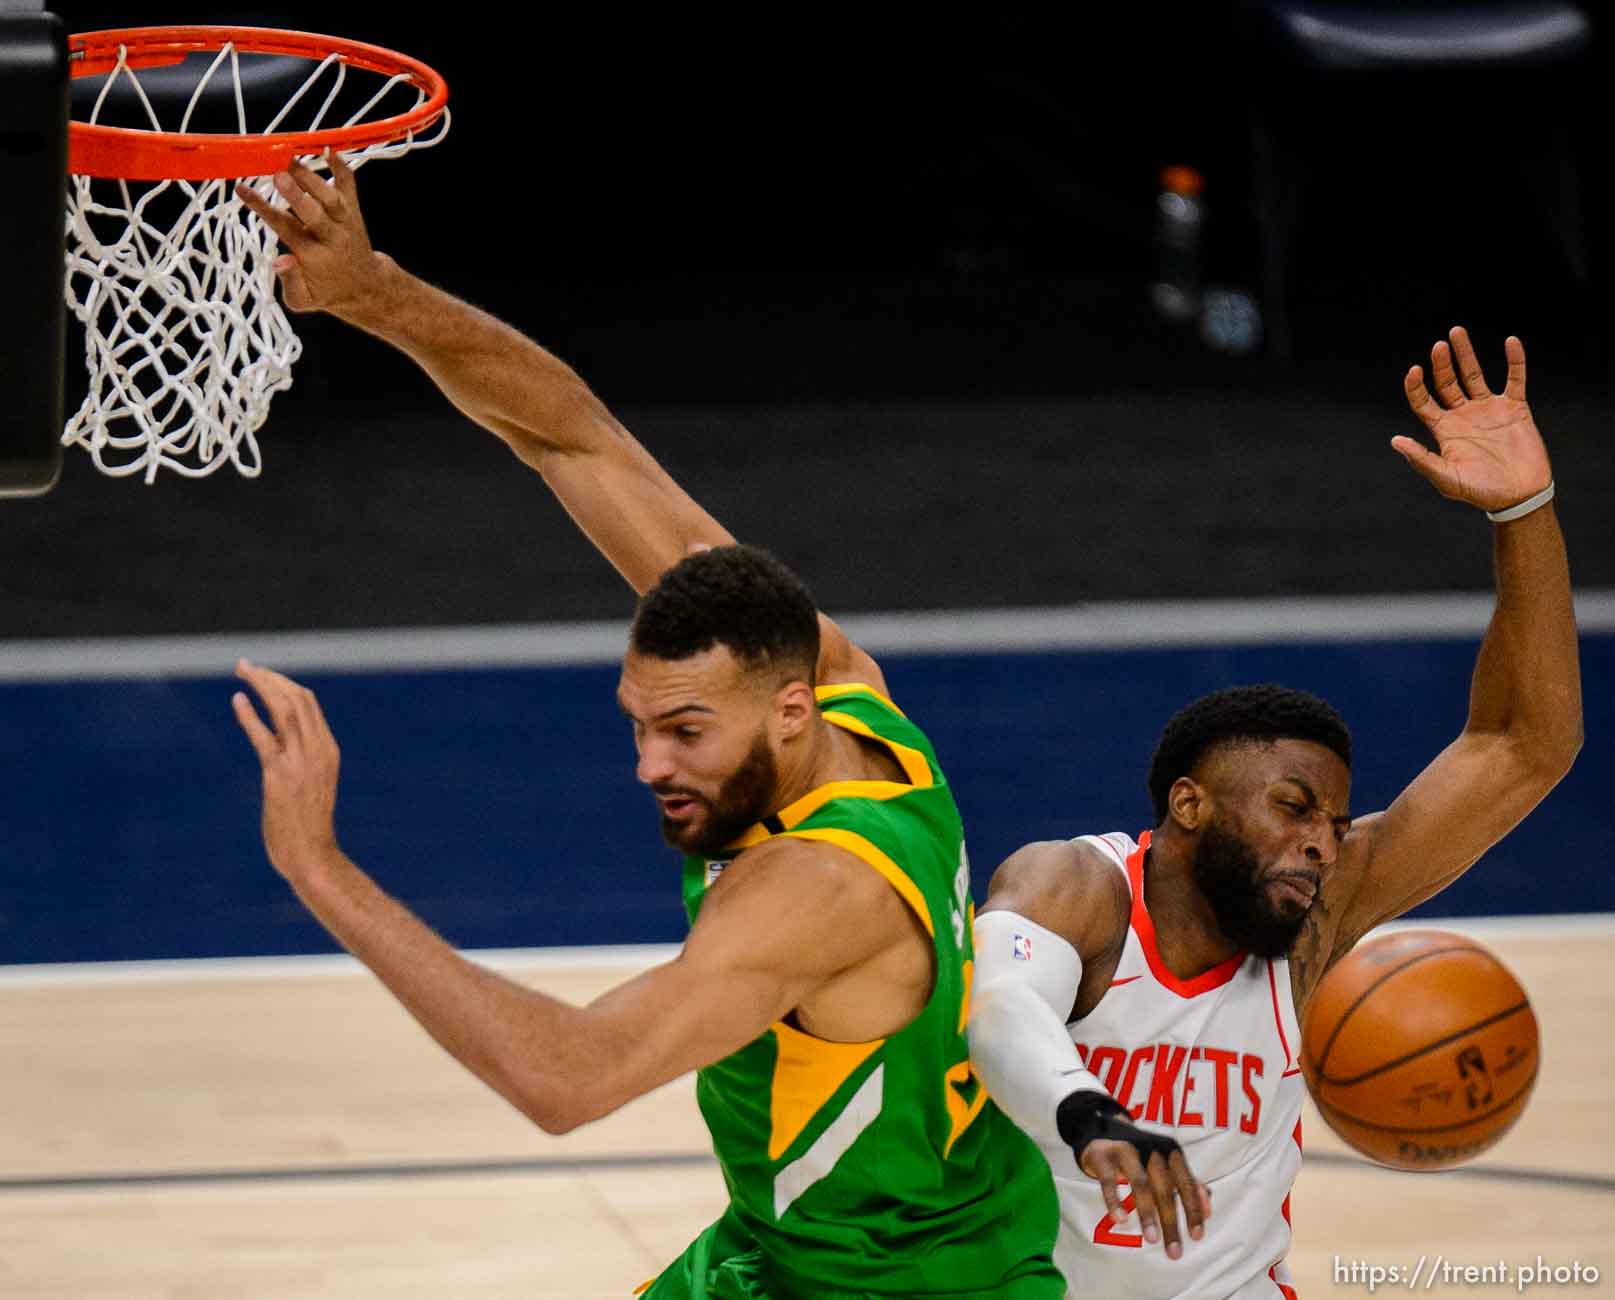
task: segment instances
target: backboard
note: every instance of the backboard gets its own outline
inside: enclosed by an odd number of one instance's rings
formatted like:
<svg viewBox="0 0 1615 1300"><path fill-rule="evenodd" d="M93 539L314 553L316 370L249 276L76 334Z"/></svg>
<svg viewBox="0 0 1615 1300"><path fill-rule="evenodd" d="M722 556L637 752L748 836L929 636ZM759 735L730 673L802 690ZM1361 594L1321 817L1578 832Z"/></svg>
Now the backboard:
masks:
<svg viewBox="0 0 1615 1300"><path fill-rule="evenodd" d="M39 3L0 2L0 169L6 201L0 205L0 248L3 258L0 324L0 496L36 495L50 490L60 473L66 306L63 293L68 95L66 34L62 23Z"/></svg>

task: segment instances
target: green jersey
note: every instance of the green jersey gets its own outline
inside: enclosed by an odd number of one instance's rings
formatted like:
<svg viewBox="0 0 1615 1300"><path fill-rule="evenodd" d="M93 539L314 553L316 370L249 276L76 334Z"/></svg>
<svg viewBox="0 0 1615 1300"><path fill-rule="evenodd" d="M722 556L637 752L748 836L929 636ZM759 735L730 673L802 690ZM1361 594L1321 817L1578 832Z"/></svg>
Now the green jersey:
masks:
<svg viewBox="0 0 1615 1300"><path fill-rule="evenodd" d="M850 852L882 875L917 917L935 946L935 985L921 1013L890 1037L857 1043L823 1041L782 1020L744 1048L698 1073L697 1093L732 1200L727 1214L654 1284L649 1296L1063 1296L1064 1286L1050 1259L1058 1210L1047 1165L1033 1143L991 1104L969 1064L965 1033L973 960L968 869L959 814L928 739L889 701L867 686L839 685L817 690L823 719L889 750L906 779L839 781L819 787L755 826L730 847L735 854L779 835L821 841ZM686 858L683 894L691 922L727 862Z"/></svg>

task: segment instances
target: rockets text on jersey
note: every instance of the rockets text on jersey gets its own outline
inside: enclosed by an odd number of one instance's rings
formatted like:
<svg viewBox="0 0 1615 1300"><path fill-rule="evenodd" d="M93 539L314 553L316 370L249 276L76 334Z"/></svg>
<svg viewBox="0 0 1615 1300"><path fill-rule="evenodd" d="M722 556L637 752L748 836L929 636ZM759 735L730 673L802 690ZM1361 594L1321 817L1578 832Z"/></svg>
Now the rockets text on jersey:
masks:
<svg viewBox="0 0 1615 1300"><path fill-rule="evenodd" d="M1080 1172L1069 1149L1046 1150L1061 1202L1061 1226L1056 1255L1072 1296L1137 1300L1277 1300L1295 1295L1284 1259L1290 1243L1289 1194L1301 1162L1300 1112L1305 1090L1297 1054L1301 1045L1286 962L1239 953L1191 980L1178 979L1161 960L1142 888L1148 832L1137 843L1124 833L1082 838L1116 864L1128 879L1132 903L1124 949L1107 992L1093 1011L1068 1029L1088 1068L1142 1127L1177 1139L1193 1172L1212 1192L1214 1213L1202 1241L1185 1240L1182 1259L1171 1261L1159 1245L1146 1247L1130 1194L1123 1202L1128 1214L1119 1220L1107 1211L1096 1182Z"/></svg>

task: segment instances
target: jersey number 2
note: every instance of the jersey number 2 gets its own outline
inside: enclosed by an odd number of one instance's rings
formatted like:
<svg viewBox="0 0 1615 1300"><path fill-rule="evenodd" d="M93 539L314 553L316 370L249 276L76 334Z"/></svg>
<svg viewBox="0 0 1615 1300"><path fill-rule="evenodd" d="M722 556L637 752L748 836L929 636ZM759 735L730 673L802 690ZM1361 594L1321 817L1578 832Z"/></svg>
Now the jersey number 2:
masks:
<svg viewBox="0 0 1615 1300"><path fill-rule="evenodd" d="M1142 1235L1134 1233L1123 1233L1116 1231L1116 1218L1113 1212L1107 1212L1095 1227L1093 1241L1098 1244L1128 1247L1140 1247L1144 1244ZM1136 1195L1130 1191L1120 1204L1125 1215L1130 1214L1136 1209Z"/></svg>

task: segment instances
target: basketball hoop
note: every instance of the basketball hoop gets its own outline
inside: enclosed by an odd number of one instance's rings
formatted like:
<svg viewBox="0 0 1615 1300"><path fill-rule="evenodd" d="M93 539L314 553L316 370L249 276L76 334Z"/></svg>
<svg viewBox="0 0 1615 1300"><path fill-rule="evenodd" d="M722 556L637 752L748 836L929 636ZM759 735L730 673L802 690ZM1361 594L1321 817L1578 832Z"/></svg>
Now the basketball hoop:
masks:
<svg viewBox="0 0 1615 1300"><path fill-rule="evenodd" d="M335 38L281 30L222 27L163 27L95 32L68 37L73 78L105 77L86 120L70 122L66 301L84 328L89 392L61 435L63 444L83 446L102 472L115 476L142 474L149 485L162 468L199 478L228 463L249 478L262 469L256 437L274 395L288 387L302 347L275 293L276 237L232 192L236 179L269 198L274 174L296 157L318 170L327 149L341 152L350 167L436 145L448 131L447 84L427 65L381 47ZM131 127L102 121L116 101L139 122ZM177 122L160 120L159 105L179 114ZM251 106L270 120L249 126ZM349 69L359 70L358 86L348 86Z"/></svg>

